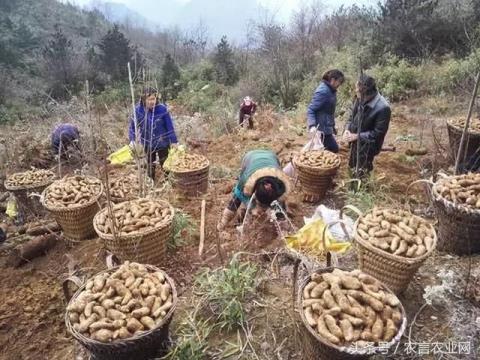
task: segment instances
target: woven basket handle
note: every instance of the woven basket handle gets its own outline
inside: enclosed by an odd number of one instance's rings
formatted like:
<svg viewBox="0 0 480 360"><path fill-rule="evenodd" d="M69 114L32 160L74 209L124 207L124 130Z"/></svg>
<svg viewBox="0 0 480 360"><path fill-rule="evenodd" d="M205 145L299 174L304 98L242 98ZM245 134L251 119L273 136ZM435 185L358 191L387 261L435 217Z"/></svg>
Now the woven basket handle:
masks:
<svg viewBox="0 0 480 360"><path fill-rule="evenodd" d="M342 226L342 230L344 230L345 234L348 235L348 233L346 230L346 223L342 220L338 220L325 224L327 225L323 228L322 235L322 241L323 247L326 251L326 233L327 229L336 224L341 224ZM332 266L332 258L333 258L335 262L334 266L336 266L339 264L336 264L337 260L336 261L336 256L329 251L327 251L326 254L326 266L328 267Z"/></svg>
<svg viewBox="0 0 480 360"><path fill-rule="evenodd" d="M70 290L69 284L72 283L77 287L77 289L81 287L83 285L83 281L77 276L75 275L71 275L63 281L62 285L64 296L67 302L72 298L73 294Z"/></svg>
<svg viewBox="0 0 480 360"><path fill-rule="evenodd" d="M429 179L422 179L414 181L408 185L407 189L406 190L406 195L408 195L412 186L417 184L422 183L429 185L428 190L430 191L428 192L429 198L431 198L432 192L432 188L434 184L433 179L431 178ZM411 208L410 203L408 200L411 197L407 196L407 201L408 211L410 211L412 214L413 212Z"/></svg>
<svg viewBox="0 0 480 360"><path fill-rule="evenodd" d="M120 264L120 260L112 253L108 253L105 260L106 261L107 269L111 269L114 267L119 265Z"/></svg>
<svg viewBox="0 0 480 360"><path fill-rule="evenodd" d="M364 215L363 214L361 210L360 210L356 207L352 205L345 205L345 206L341 208L340 213L340 219L343 220L343 216L345 212L345 210L350 210L359 216L359 217Z"/></svg>

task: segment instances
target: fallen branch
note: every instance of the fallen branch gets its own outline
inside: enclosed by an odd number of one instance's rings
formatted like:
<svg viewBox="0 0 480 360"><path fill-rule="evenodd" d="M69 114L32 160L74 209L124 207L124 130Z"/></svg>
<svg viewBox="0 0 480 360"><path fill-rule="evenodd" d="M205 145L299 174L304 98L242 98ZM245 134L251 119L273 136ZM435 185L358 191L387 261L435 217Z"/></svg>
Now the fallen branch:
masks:
<svg viewBox="0 0 480 360"><path fill-rule="evenodd" d="M54 232L57 232L61 230L60 226L56 222L52 222L50 223L31 227L27 227L26 234L34 236L42 235Z"/></svg>
<svg viewBox="0 0 480 360"><path fill-rule="evenodd" d="M13 267L18 267L27 262L35 258L43 255L49 250L53 248L56 244L60 237L55 234L48 234L46 235L38 236L27 242L19 246L12 250L7 261L7 264Z"/></svg>

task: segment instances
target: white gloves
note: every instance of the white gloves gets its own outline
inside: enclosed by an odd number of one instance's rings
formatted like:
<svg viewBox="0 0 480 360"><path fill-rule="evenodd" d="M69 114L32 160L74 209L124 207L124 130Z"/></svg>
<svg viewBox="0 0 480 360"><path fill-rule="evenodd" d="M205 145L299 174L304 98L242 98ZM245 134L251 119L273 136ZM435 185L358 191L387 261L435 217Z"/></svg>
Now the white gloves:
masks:
<svg viewBox="0 0 480 360"><path fill-rule="evenodd" d="M314 126L313 126L309 129L309 133L315 133L317 130L318 129Z"/></svg>

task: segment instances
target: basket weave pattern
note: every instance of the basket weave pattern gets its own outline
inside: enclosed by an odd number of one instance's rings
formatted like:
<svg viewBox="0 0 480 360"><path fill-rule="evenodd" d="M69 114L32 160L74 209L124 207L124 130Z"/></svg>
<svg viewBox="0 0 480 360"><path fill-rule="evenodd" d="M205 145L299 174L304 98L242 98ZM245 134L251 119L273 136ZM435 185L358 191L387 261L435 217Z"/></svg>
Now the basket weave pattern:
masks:
<svg viewBox="0 0 480 360"><path fill-rule="evenodd" d="M299 288L297 294L297 310L303 323L301 327L303 351L303 355L302 360L358 360L369 359L373 354L366 354L354 353L351 348L332 344L325 340L308 325L303 309L302 302L303 290L310 280L310 274L299 284ZM399 342L405 330L407 321L405 311L402 305L400 304L403 322L399 329L399 331L391 342L387 344L390 347ZM319 269L313 272L320 274L333 271L334 267L329 267L327 268ZM383 290L391 294L391 290L384 286ZM386 347L382 347L383 351ZM381 351L380 349L376 351Z"/></svg>
<svg viewBox="0 0 480 360"><path fill-rule="evenodd" d="M170 285L172 293L172 306L160 324L155 328L151 330L130 338L109 343L100 342L86 337L74 329L66 312L65 317L65 321L67 329L79 343L85 347L91 354L93 359L102 360L129 360L133 359L144 360L150 359L156 356L160 350L164 350L169 345L169 326L174 314L178 300L176 288L173 280L163 271L151 265L145 265L151 272L161 272ZM78 289L71 299L70 303L74 301L86 287L86 283ZM118 266L114 268L102 271L94 276L104 273L112 273L118 269Z"/></svg>
<svg viewBox="0 0 480 360"><path fill-rule="evenodd" d="M207 166L201 169L187 172L177 172L173 171L171 172L174 185L180 192L186 195L191 196L196 196L207 192L208 188L209 174L209 163Z"/></svg>
<svg viewBox="0 0 480 360"><path fill-rule="evenodd" d="M62 229L65 237L70 240L77 241L91 238L96 234L93 226L93 219L99 208L99 202L103 192L103 189L87 203L73 207L51 207L45 203L45 194L48 188L48 187L42 192L41 203L53 216Z"/></svg>
<svg viewBox="0 0 480 360"><path fill-rule="evenodd" d="M361 218L359 217L356 222L354 228L354 235L358 256L360 270L374 277L379 280L395 293L398 294L404 291L408 286L418 269L428 257L432 254L436 247L437 243L437 236L435 231L431 225L430 226L434 234L434 242L432 248L423 255L419 257L409 258L392 254L374 246L360 236L357 231L357 228Z"/></svg>
<svg viewBox="0 0 480 360"><path fill-rule="evenodd" d="M324 198L325 194L332 185L335 176L339 167L340 166L324 169L326 168L316 168L304 165L298 162L297 157L293 158L293 164L297 172L299 181L306 196L304 200L316 202Z"/></svg>
<svg viewBox="0 0 480 360"><path fill-rule="evenodd" d="M168 242L172 235L173 231L173 224L171 220L164 226L142 232L141 231L126 235L118 235L115 237L111 234L106 234L99 230L97 226L97 221L100 214L105 213L109 210L106 208L99 212L93 221L94 228L99 237L104 240L106 248L123 261L127 260L147 264L160 266L164 260ZM164 201L156 200L167 204L172 214L174 213L173 207Z"/></svg>
<svg viewBox="0 0 480 360"><path fill-rule="evenodd" d="M432 192L434 208L438 223L439 241L438 246L439 250L458 255L466 255L480 252L480 210L470 209L460 204L456 204L444 198L437 192L437 185L443 180L439 180L432 188Z"/></svg>
<svg viewBox="0 0 480 360"><path fill-rule="evenodd" d="M453 157L456 158L459 148L462 134L462 130L459 129L447 123L447 127L449 139L449 143ZM477 150L480 146L480 134L476 133L471 133L471 131L468 135L468 145L464 151L466 153L466 157L467 161ZM462 156L463 159L463 153Z"/></svg>

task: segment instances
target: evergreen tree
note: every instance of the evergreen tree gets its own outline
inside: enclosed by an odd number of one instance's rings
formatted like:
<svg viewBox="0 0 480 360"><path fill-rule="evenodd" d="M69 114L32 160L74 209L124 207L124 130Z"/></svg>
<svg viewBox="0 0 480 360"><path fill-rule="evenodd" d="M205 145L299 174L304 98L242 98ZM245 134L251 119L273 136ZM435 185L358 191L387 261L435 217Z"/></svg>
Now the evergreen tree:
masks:
<svg viewBox="0 0 480 360"><path fill-rule="evenodd" d="M131 62L133 72L133 55L134 51L131 47L129 41L119 29L117 25L114 25L101 40L98 45L101 51L99 55L100 61L103 71L111 77L112 81L126 81L128 78L127 62Z"/></svg>
<svg viewBox="0 0 480 360"><path fill-rule="evenodd" d="M164 101L168 99L174 99L177 97L179 89L180 72L179 68L172 57L169 53L167 53L164 62L162 66L161 75L162 97Z"/></svg>
<svg viewBox="0 0 480 360"><path fill-rule="evenodd" d="M72 63L74 52L71 40L67 39L57 24L52 39L48 41L47 45L43 48L42 53L46 69L50 82L51 97L64 99L69 97L69 94L75 85L76 81L76 75L73 70Z"/></svg>
<svg viewBox="0 0 480 360"><path fill-rule="evenodd" d="M233 51L230 46L227 40L226 36L223 36L217 46L213 61L215 69L216 77L216 82L226 85L233 85L239 80L239 75L234 62L234 56Z"/></svg>

